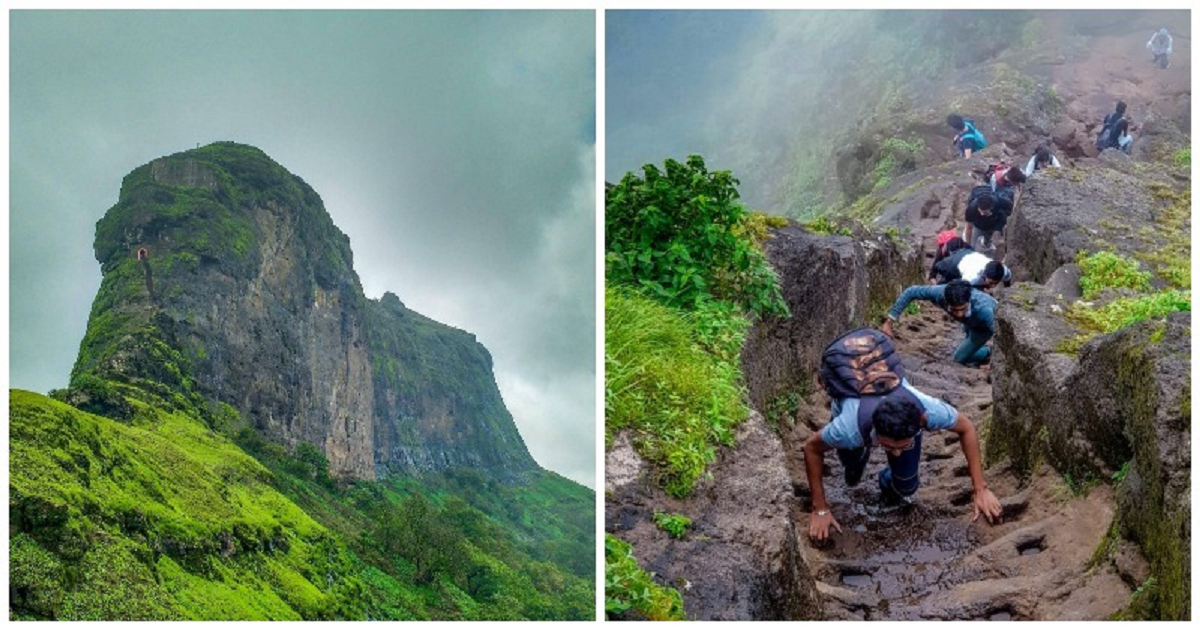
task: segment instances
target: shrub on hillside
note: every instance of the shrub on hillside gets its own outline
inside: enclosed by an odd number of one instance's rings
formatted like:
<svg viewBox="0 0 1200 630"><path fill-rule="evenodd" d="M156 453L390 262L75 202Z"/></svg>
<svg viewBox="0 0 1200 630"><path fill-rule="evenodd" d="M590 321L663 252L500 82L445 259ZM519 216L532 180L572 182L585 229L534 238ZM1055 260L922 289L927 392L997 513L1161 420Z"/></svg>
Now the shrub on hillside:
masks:
<svg viewBox="0 0 1200 630"><path fill-rule="evenodd" d="M630 173L608 191L606 206L606 276L609 283L634 285L668 305L689 309L709 299L728 300L755 314L788 314L776 277L744 226L750 213L737 201L736 180L728 171L708 172L701 156L692 155L683 163L667 159L664 171L651 164L643 166L644 178Z"/></svg>

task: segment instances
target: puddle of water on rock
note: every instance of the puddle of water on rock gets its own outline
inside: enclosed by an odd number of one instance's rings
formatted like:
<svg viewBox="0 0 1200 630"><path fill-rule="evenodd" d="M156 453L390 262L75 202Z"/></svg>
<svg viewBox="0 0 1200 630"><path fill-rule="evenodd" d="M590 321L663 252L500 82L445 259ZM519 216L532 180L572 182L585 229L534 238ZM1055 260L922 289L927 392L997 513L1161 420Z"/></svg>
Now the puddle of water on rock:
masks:
<svg viewBox="0 0 1200 630"><path fill-rule="evenodd" d="M1021 556L1027 556L1039 554L1041 551L1041 549L1037 547L1031 547L1031 548L1023 550L1020 553Z"/></svg>
<svg viewBox="0 0 1200 630"><path fill-rule="evenodd" d="M844 574L842 577L842 582L849 586L857 588L868 588L873 585L873 581L870 575L854 574Z"/></svg>
<svg viewBox="0 0 1200 630"><path fill-rule="evenodd" d="M993 614L987 619L990 621L1012 621L1012 615L1007 612L1002 611Z"/></svg>

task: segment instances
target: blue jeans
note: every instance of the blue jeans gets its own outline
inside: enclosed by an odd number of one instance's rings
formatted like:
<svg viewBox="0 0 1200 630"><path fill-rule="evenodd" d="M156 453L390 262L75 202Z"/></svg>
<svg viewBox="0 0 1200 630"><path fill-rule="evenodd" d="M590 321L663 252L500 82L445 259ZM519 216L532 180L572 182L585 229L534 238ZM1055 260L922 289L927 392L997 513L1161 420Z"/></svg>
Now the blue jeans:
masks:
<svg viewBox="0 0 1200 630"><path fill-rule="evenodd" d="M966 365L982 363L990 357L991 349L986 345L991 337L991 333L985 330L973 329L967 329L967 337L954 352L953 360L958 363Z"/></svg>
<svg viewBox="0 0 1200 630"><path fill-rule="evenodd" d="M897 456L887 453L888 467L881 472L880 479L881 489L893 491L902 496L910 496L915 493L919 485L918 471L920 460L922 433L918 433L914 439L913 447ZM844 476L846 484L852 487L858 485L862 478L869 459L871 447L865 446L858 449L848 450L838 449L837 454L844 467Z"/></svg>

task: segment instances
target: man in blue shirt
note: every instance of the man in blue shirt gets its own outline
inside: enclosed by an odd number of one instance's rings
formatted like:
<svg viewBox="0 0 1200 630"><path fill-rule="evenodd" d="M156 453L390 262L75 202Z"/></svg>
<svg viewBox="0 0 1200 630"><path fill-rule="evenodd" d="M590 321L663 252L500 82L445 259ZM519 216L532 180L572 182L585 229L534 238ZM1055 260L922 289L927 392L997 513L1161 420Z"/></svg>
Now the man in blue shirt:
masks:
<svg viewBox="0 0 1200 630"><path fill-rule="evenodd" d="M932 286L924 285L911 286L903 291L888 312L880 328L888 337L893 337L893 322L897 321L910 302L914 300L923 300L932 302L947 312L954 319L962 323L967 337L954 352L953 360L961 364L978 367L990 361L991 349L986 345L995 332L994 312L996 307L996 300L982 291L974 290L966 280L958 279L943 285Z"/></svg>
<svg viewBox="0 0 1200 630"><path fill-rule="evenodd" d="M873 446L877 443L887 453L888 467L881 471L878 481L884 501L907 502L919 486L918 468L920 460L922 431L934 432L948 429L959 435L962 449L967 461L973 488L974 521L982 513L990 523L999 521L1003 509L984 479L978 438L972 422L947 403L924 394L903 380L897 389L883 397L871 415L869 425L859 421L859 409L862 399L853 398L835 399L831 402L831 422L810 438L804 446L805 467L812 497L813 511L808 534L817 541L828 538L830 525L841 533L841 528L826 502L822 478L824 453L836 449L843 464L846 484L852 487L860 482Z"/></svg>

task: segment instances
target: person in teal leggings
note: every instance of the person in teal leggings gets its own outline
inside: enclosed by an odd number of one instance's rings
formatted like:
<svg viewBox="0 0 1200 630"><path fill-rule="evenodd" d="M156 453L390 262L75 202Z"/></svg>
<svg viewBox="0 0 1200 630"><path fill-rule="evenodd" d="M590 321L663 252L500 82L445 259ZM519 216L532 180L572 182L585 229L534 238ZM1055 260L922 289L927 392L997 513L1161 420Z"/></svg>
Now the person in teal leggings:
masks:
<svg viewBox="0 0 1200 630"><path fill-rule="evenodd" d="M902 292L884 318L880 328L889 338L893 336L893 322L898 321L908 304L914 300L922 300L932 302L947 312L954 319L963 324L966 338L953 353L953 360L966 366L979 367L990 362L991 349L986 345L995 333L994 313L996 306L996 300L982 291L973 289L967 281L959 279L944 285L918 285L909 287Z"/></svg>

